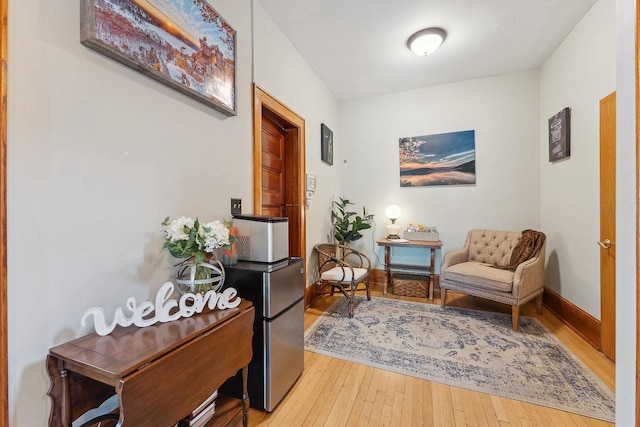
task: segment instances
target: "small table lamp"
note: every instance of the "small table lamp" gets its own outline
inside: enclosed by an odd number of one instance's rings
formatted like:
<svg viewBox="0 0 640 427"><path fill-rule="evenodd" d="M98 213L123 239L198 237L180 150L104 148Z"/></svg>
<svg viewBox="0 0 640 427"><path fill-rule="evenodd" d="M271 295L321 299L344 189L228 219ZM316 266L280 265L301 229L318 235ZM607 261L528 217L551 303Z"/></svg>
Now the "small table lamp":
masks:
<svg viewBox="0 0 640 427"><path fill-rule="evenodd" d="M391 224L386 226L388 234L387 239L398 239L400 238L398 234L400 230L400 226L395 224L395 222L399 217L401 213L399 206L395 205L389 205L385 211L385 215L391 220Z"/></svg>

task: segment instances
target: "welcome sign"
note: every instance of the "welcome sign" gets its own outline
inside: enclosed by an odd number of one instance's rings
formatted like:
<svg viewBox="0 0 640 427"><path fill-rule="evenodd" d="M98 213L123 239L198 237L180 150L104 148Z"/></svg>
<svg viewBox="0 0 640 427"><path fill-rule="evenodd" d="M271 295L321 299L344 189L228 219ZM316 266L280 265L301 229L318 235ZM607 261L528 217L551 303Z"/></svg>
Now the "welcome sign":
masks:
<svg viewBox="0 0 640 427"><path fill-rule="evenodd" d="M117 308L112 321L107 323L104 309L100 307L92 307L85 312L81 320L81 325L84 327L88 318L92 316L96 333L101 336L107 335L113 331L117 325L125 327L133 325L140 327L147 327L159 322L165 323L177 320L184 317L190 317L197 313L201 313L206 306L212 310L216 307L221 310L238 307L242 299L237 298L237 291L233 288L228 288L218 293L212 290L204 294L185 293L178 301L170 298L176 288L172 282L166 282L156 293L155 304L149 301L144 302L138 305L134 297L128 297L126 307L131 314L127 316L121 307Z"/></svg>

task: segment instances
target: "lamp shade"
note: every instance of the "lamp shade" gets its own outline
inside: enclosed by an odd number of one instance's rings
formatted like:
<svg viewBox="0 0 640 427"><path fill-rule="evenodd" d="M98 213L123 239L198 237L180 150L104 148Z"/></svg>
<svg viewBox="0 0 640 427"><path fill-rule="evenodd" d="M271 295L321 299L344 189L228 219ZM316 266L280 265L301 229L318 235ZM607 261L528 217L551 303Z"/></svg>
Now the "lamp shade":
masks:
<svg viewBox="0 0 640 427"><path fill-rule="evenodd" d="M389 219L394 220L398 219L400 217L401 211L398 205L388 205L385 210L385 214Z"/></svg>
<svg viewBox="0 0 640 427"><path fill-rule="evenodd" d="M416 55L425 56L434 52L444 41L446 37L446 32L440 28L428 28L419 31L412 35L408 40L407 45Z"/></svg>

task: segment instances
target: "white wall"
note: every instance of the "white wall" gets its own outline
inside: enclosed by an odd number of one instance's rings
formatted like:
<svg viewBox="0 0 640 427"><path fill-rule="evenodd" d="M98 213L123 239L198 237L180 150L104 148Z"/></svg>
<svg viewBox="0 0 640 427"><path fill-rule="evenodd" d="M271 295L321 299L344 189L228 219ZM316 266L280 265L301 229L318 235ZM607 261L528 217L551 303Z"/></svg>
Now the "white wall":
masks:
<svg viewBox="0 0 640 427"><path fill-rule="evenodd" d="M210 2L237 32L237 66L238 116L228 117L79 44L79 5L78 1L11 0L9 10L8 155L9 393L11 426L46 426L49 401L46 392L49 385L44 363L48 348L89 331L78 324L83 312L93 306L103 306L110 312L132 295L145 300L173 275L171 257L162 250L161 223L166 216L190 215L209 220L230 216L229 198L238 197L250 201L251 193L251 111L251 13L249 1L219 0Z"/></svg>
<svg viewBox="0 0 640 427"><path fill-rule="evenodd" d="M636 384L636 355L637 329L636 306L637 302L636 263L636 216L637 208L636 203L637 191L635 179L637 169L636 138L636 110L635 95L637 84L635 72L636 47L635 43L636 25L636 5L634 0L616 0L617 45L617 68L616 72L617 84L617 104L616 119L617 123L616 214L616 242L617 246L616 259L616 359L616 426L631 426L639 420L635 420Z"/></svg>
<svg viewBox="0 0 640 427"><path fill-rule="evenodd" d="M398 222L403 229L410 222L437 227L444 245L443 252L463 246L468 230L478 228L518 230L539 228L538 109L538 72L530 71L433 87L345 102L341 106L340 137L350 143L343 148L340 162L345 161L342 173L342 194L359 205L363 204L375 214L377 229L374 234L375 239L386 236L385 226L389 223L383 212L388 204L398 204L403 212ZM399 168L399 138L475 129L476 185L400 187ZM396 250L396 256L403 257L405 262L416 262L426 254ZM367 239L361 239L360 246L383 254Z"/></svg>
<svg viewBox="0 0 640 427"><path fill-rule="evenodd" d="M547 249L546 285L596 318L600 318L599 247L595 244L599 237L599 100L616 90L615 13L615 0L599 0L572 31L541 68L540 77L540 174L541 226L548 236ZM571 107L571 158L551 163L548 159L548 118L565 107Z"/></svg>
<svg viewBox="0 0 640 427"><path fill-rule="evenodd" d="M340 185L340 163L334 160L333 167L322 162L320 154L320 127L322 122L334 131L334 159L338 158L344 140L336 130L338 125L338 101L332 93L309 66L271 18L259 1L254 1L254 80L259 86L305 119L306 133L306 172L316 176L316 190L312 203L307 209L307 258L308 272L312 273L314 262L312 255L313 245L327 241L331 226L331 202L334 195L338 193ZM308 274L308 282L312 283L314 279L312 274Z"/></svg>

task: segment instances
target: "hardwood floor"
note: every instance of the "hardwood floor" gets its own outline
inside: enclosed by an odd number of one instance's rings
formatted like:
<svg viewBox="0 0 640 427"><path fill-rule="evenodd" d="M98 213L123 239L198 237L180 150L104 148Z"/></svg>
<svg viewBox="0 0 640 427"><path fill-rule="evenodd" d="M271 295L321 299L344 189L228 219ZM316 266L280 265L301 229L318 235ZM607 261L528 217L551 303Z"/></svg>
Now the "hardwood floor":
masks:
<svg viewBox="0 0 640 427"><path fill-rule="evenodd" d="M596 426L613 426L613 424L553 409L423 380L312 353L305 351L305 368L301 378L272 414L249 410L249 426L445 426L494 426L498 427L517 426L565 426L569 427ZM522 308L521 315L538 317L561 341L608 385L614 387L615 365L601 353L593 348L546 310L538 316L533 302ZM209 426L241 426L241 416L238 411L238 401L223 398L218 404L217 415ZM464 295L451 293L447 297L447 305L495 310L510 313L510 307ZM343 297L338 295L333 297L324 297L305 313L305 329L309 327L334 299ZM424 302L424 299L400 297L389 294L389 298ZM374 286L373 296L381 296L381 287ZM439 304L439 299L435 298L434 303Z"/></svg>

